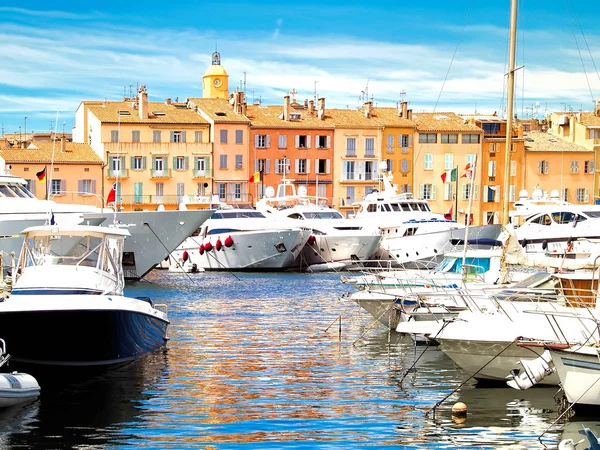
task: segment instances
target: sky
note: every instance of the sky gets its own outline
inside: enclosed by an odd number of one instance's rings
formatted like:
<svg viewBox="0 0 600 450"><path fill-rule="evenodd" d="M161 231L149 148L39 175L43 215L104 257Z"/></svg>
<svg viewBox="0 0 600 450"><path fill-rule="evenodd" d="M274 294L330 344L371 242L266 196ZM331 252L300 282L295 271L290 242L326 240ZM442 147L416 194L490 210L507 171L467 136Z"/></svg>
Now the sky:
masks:
<svg viewBox="0 0 600 450"><path fill-rule="evenodd" d="M82 100L119 100L145 83L151 102L202 96L201 82L216 47L220 53L222 65L228 71L230 92L245 81L247 100L281 105L285 94L295 88L299 102L316 94L326 98L326 107L355 108L371 97L376 106L394 106L403 98L414 111L451 111L459 113L502 114L505 109L510 0L459 0L409 2L404 0L371 2L307 0L301 2L236 0L229 2L183 1L171 2L78 1L62 3L7 0L0 5L0 123L4 132L64 130L69 133L74 125L76 108ZM520 117L542 116L553 111L592 111L595 99L600 99L600 28L597 24L600 2L587 0L520 0L519 5L516 60L517 70L514 112Z"/></svg>

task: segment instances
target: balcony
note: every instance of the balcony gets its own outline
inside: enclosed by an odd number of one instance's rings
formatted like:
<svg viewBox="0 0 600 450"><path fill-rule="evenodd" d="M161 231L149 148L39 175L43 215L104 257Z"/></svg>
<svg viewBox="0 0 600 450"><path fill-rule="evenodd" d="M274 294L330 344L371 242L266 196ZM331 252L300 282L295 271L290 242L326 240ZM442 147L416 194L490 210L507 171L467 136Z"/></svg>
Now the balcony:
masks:
<svg viewBox="0 0 600 450"><path fill-rule="evenodd" d="M153 179L167 179L172 177L171 173L171 169L167 169L159 170L153 169L150 178Z"/></svg>
<svg viewBox="0 0 600 450"><path fill-rule="evenodd" d="M110 169L107 175L107 179L116 179L118 178L125 179L129 178L129 169L125 169L115 170Z"/></svg>
<svg viewBox="0 0 600 450"><path fill-rule="evenodd" d="M205 178L210 177L210 171L208 170L199 170L195 169L194 171L193 169L193 173L192 177L195 179L201 178Z"/></svg>
<svg viewBox="0 0 600 450"><path fill-rule="evenodd" d="M157 143L151 142L106 142L104 145L104 151L112 154L119 153L128 153L134 155L169 154L178 155L182 155L194 153L201 155L212 155L213 143L196 143L192 142L180 143L161 142Z"/></svg>
<svg viewBox="0 0 600 450"><path fill-rule="evenodd" d="M341 176L341 182L348 181L371 181L377 179L377 174L374 172L361 173L349 172L344 172Z"/></svg>

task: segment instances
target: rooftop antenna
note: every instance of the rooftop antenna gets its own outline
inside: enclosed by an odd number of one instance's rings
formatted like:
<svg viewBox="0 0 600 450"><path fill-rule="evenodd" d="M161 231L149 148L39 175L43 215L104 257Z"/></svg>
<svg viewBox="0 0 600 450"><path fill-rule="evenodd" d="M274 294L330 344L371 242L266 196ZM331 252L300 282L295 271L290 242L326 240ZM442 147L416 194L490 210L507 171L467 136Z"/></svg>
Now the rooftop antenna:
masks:
<svg viewBox="0 0 600 450"><path fill-rule="evenodd" d="M122 87L124 88L123 97L127 97L126 88L126 86Z"/></svg>
<svg viewBox="0 0 600 450"><path fill-rule="evenodd" d="M368 100L369 99L368 92L368 86L370 79L371 78L368 78L365 89L362 92L361 90L361 94L359 98L360 102L362 103Z"/></svg>
<svg viewBox="0 0 600 450"><path fill-rule="evenodd" d="M314 96L313 100L315 105L317 104L317 85L318 81L314 81Z"/></svg>
<svg viewBox="0 0 600 450"><path fill-rule="evenodd" d="M129 94L130 99L133 95L132 89L133 85L131 83L129 86L130 87Z"/></svg>
<svg viewBox="0 0 600 450"><path fill-rule="evenodd" d="M402 92L401 90L399 94L400 96L400 100L401 102L405 101L406 93L406 91L402 90Z"/></svg>
<svg viewBox="0 0 600 450"><path fill-rule="evenodd" d="M63 121L62 126L63 124L62 132L64 136L65 132L66 121Z"/></svg>
<svg viewBox="0 0 600 450"><path fill-rule="evenodd" d="M293 89L288 93L290 94L292 98L292 102L295 102L295 95L297 94L297 90L296 92L295 88L291 88Z"/></svg>
<svg viewBox="0 0 600 450"><path fill-rule="evenodd" d="M246 92L246 71L244 71L243 74L244 75L243 80L243 91Z"/></svg>

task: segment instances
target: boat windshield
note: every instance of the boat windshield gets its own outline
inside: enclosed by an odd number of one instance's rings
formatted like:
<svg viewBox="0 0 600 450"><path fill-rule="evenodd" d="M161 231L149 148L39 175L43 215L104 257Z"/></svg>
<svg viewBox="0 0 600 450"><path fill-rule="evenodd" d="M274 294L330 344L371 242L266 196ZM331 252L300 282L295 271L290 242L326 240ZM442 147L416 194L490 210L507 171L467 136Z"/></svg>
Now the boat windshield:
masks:
<svg viewBox="0 0 600 450"><path fill-rule="evenodd" d="M335 211L321 211L317 212L305 212L303 213L306 219L343 219L343 217L339 212Z"/></svg>
<svg viewBox="0 0 600 450"><path fill-rule="evenodd" d="M24 186L20 186L16 184L6 184L0 186L0 197L12 197L31 198L36 197L28 191Z"/></svg>
<svg viewBox="0 0 600 450"><path fill-rule="evenodd" d="M551 213L553 221L559 224L565 224L572 223L577 216L577 222L581 221L586 220L586 218L575 213L571 212L567 212L563 211L564 212L555 212Z"/></svg>
<svg viewBox="0 0 600 450"><path fill-rule="evenodd" d="M214 219L221 219L242 218L266 218L261 212L255 211L220 211L215 213L209 218Z"/></svg>
<svg viewBox="0 0 600 450"><path fill-rule="evenodd" d="M592 218L600 218L600 211L582 211L587 217ZM586 220L585 219L585 217L584 217L580 215L578 219L578 221Z"/></svg>

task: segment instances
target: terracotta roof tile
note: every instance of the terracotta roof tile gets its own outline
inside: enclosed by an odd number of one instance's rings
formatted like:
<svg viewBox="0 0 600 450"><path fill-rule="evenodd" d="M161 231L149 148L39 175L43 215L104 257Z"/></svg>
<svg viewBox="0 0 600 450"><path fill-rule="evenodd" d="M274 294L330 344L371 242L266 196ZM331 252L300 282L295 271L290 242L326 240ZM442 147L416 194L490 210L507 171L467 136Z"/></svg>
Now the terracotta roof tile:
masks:
<svg viewBox="0 0 600 450"><path fill-rule="evenodd" d="M593 151L589 149L564 140L552 134L536 131L531 131L524 134L524 142L526 151L549 152L586 152L593 153Z"/></svg>
<svg viewBox="0 0 600 450"><path fill-rule="evenodd" d="M580 123L585 126L588 127L600 127L600 117L599 117L593 114L595 113L589 112L583 112L579 114L581 114L581 118Z"/></svg>
<svg viewBox="0 0 600 450"><path fill-rule="evenodd" d="M134 108L131 101L113 101L111 102L85 102L91 112L103 123L144 123L185 124L205 124L209 123L196 112L178 104L167 104L163 102L148 102L148 119L141 119L139 113L139 109ZM119 111L127 112L129 114L119 114Z"/></svg>
<svg viewBox="0 0 600 450"><path fill-rule="evenodd" d="M221 98L189 98L188 103L192 106L196 106L200 109L215 122L230 123L249 123L250 121L248 118L241 114L236 114L228 100Z"/></svg>
<svg viewBox="0 0 600 450"><path fill-rule="evenodd" d="M102 160L92 148L88 144L67 142L65 145L65 151L61 153L60 146L60 142L56 141L53 151L53 142L36 142L26 149L16 148L4 148L0 149L0 156L8 163L51 163L54 155L54 163L67 164L102 164Z"/></svg>
<svg viewBox="0 0 600 450"><path fill-rule="evenodd" d="M452 112L447 112L425 113L420 112L413 114L413 119L417 125L417 131L463 132L479 133L483 133L482 129L472 124L467 123L465 119Z"/></svg>
<svg viewBox="0 0 600 450"><path fill-rule="evenodd" d="M283 115L283 105L273 106L267 106L249 105L247 108L247 116L250 120L253 127L264 128L301 128L305 129L312 128L318 128L322 129L327 128L331 129L334 125L327 118L327 113L324 120L319 119L316 111L310 113L307 109L295 107L290 105L289 113L300 113L302 119L285 121L279 117Z"/></svg>

